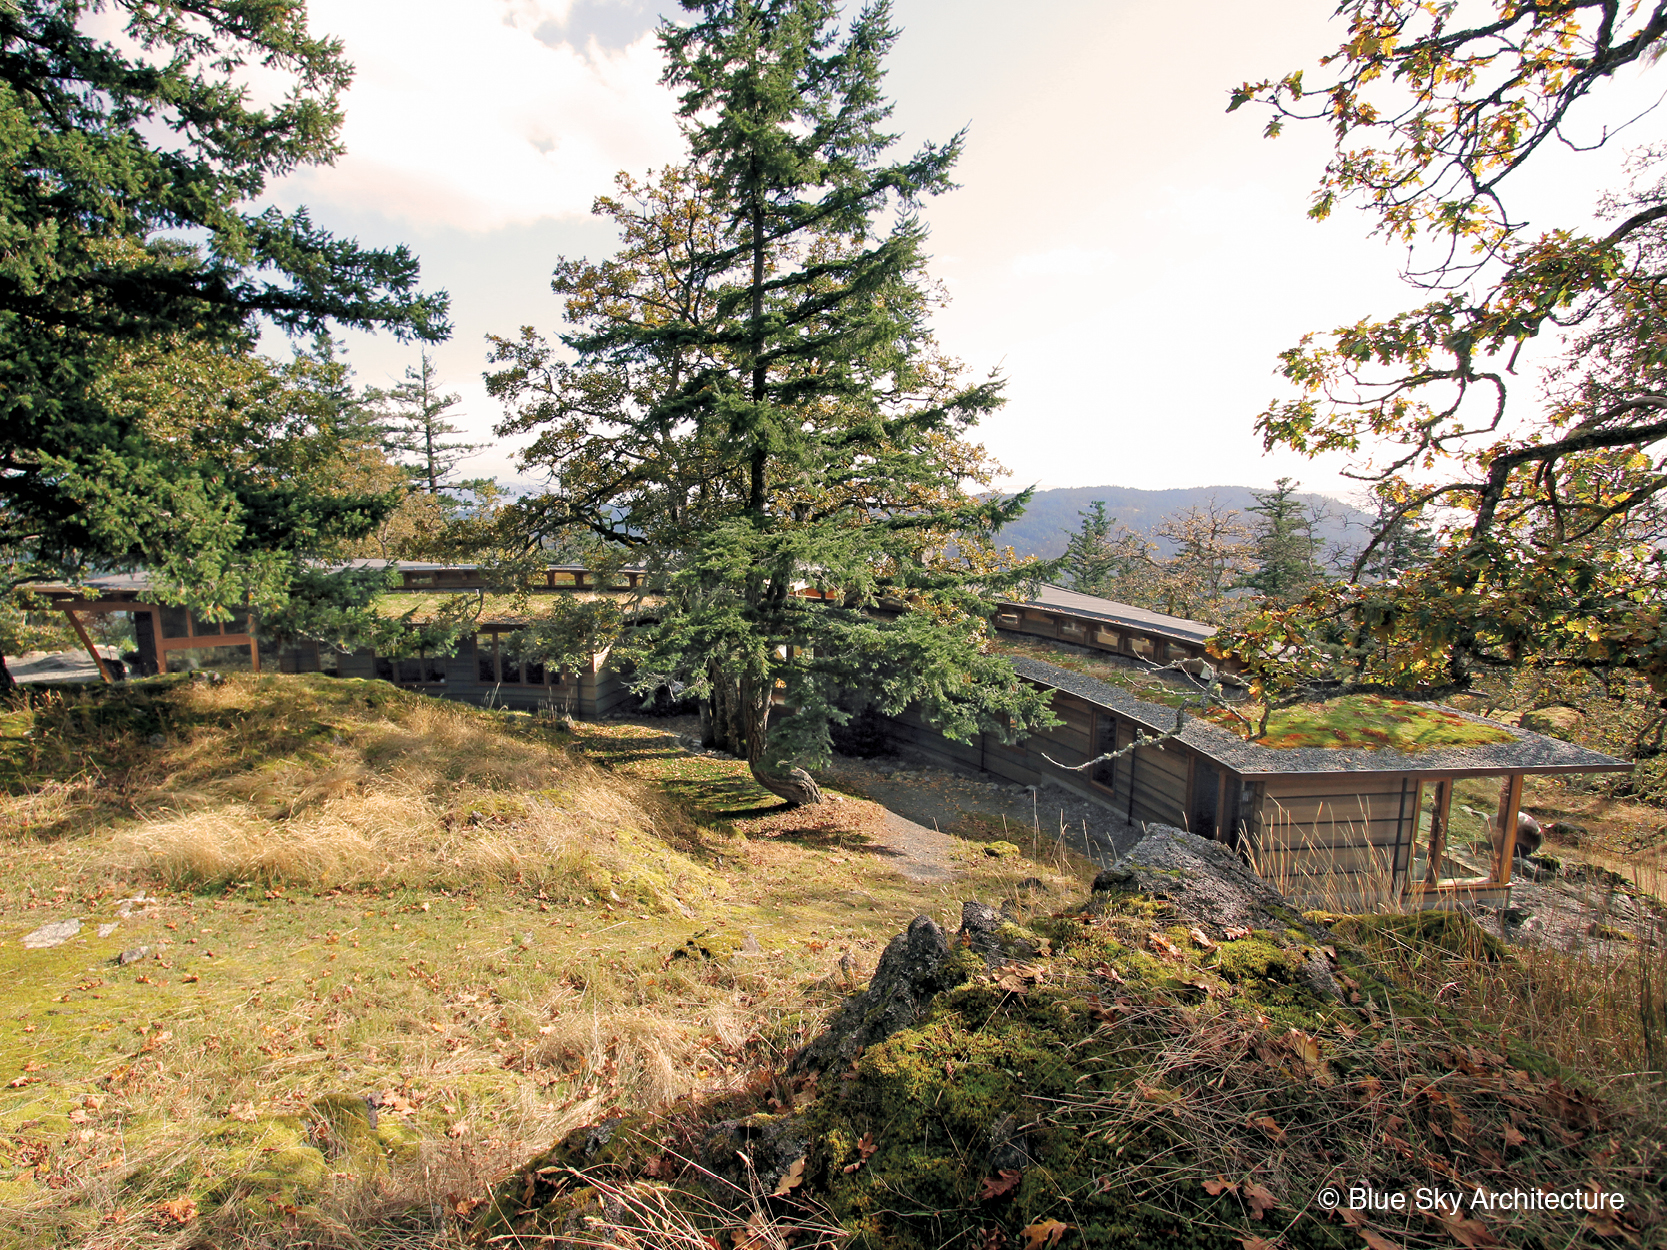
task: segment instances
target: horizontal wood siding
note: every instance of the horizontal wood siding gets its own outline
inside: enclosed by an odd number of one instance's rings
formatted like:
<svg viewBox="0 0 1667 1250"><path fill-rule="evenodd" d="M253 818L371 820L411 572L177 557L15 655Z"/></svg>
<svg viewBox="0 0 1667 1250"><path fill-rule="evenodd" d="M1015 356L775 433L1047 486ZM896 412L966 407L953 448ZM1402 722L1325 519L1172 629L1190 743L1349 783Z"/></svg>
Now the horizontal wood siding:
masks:
<svg viewBox="0 0 1667 1250"><path fill-rule="evenodd" d="M1188 776L1188 751L1172 742L1162 747L1140 747L1132 755L1132 819L1150 823L1164 823L1180 828L1186 828L1185 805Z"/></svg>
<svg viewBox="0 0 1667 1250"><path fill-rule="evenodd" d="M1417 815L1417 785L1411 776L1397 774L1347 774L1335 776L1270 779L1264 784L1256 815L1252 857L1259 872L1281 890L1297 898L1321 904L1353 905L1396 897L1407 872Z"/></svg>

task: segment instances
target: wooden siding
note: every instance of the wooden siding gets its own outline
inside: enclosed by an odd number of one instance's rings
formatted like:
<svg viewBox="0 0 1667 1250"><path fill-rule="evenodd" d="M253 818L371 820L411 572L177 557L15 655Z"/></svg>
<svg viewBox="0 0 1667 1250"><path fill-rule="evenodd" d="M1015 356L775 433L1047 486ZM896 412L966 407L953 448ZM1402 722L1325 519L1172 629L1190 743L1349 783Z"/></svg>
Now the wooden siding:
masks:
<svg viewBox="0 0 1667 1250"><path fill-rule="evenodd" d="M1264 784L1252 831L1250 852L1259 872L1287 894L1309 901L1355 904L1398 897L1406 878L1417 824L1418 784L1412 775L1373 773L1270 779Z"/></svg>
<svg viewBox="0 0 1667 1250"><path fill-rule="evenodd" d="M1141 746L1132 755L1132 802L1130 818L1137 821L1166 824L1186 829L1186 799L1191 751L1172 741L1161 746Z"/></svg>

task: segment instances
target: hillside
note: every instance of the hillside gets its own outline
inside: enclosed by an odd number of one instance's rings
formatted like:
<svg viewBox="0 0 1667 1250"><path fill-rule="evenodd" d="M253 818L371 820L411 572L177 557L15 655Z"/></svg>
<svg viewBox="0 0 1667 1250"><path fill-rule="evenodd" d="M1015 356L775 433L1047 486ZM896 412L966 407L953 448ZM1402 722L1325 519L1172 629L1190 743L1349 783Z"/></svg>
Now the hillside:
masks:
<svg viewBox="0 0 1667 1250"><path fill-rule="evenodd" d="M576 724L439 702L376 682L268 675L22 691L0 721L0 1210L19 1250L311 1246L599 1245L757 1250L795 1245L1036 1250L1058 1245L1357 1246L1365 1233L1428 1245L1649 1243L1661 1178L1661 1089L1648 1077L1665 1030L1640 1008L1663 980L1656 934L1641 932L1593 976L1594 955L1506 949L1474 924L1455 919L1298 916L1241 869L1162 862L1106 878L1047 838L1007 842L1008 825L933 830L929 874L886 839L894 816L848 789L832 804L790 812L727 756L691 752L665 723ZM1338 1223L1315 1215L1305 1195L1339 1167L1388 1185L1425 1174L1482 1183L1600 1184L1627 1193L1634 1208L1616 1222ZM1206 908L1189 896L1188 874L1228 882Z"/></svg>
<svg viewBox="0 0 1667 1250"><path fill-rule="evenodd" d="M1190 506L1202 507L1213 498L1219 506L1244 512L1256 502L1250 487L1219 486L1158 490L1113 486L1043 489L1034 495L1023 517L1002 531L999 541L1013 546L1018 554L1052 558L1063 554L1070 535L1080 524L1079 512L1087 510L1095 500L1104 500L1109 514L1135 532L1150 533L1167 515ZM1358 542L1367 515L1330 497L1300 492L1296 497L1305 503L1323 508L1327 516L1317 528L1326 549ZM1164 556L1173 554L1167 543L1159 543Z"/></svg>
<svg viewBox="0 0 1667 1250"><path fill-rule="evenodd" d="M688 756L662 728L615 723L574 726L432 700L377 682L263 675L215 682L166 677L112 687L36 688L0 711L0 1160L0 1215L11 1248L365 1244L454 1245L453 1227L487 1185L556 1136L615 1105L649 1105L735 1083L801 1045L834 989L871 963L887 936L935 896L900 874L864 834L885 812L853 796L806 817L786 815L737 760ZM998 896L1026 876L1059 879L1049 867L986 857L974 845L960 869L973 888Z"/></svg>

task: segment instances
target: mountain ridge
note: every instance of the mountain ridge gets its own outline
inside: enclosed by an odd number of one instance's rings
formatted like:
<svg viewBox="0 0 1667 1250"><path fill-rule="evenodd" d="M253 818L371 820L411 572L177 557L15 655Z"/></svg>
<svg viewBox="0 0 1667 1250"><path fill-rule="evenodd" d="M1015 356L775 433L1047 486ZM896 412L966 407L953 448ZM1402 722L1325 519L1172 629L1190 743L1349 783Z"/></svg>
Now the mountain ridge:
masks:
<svg viewBox="0 0 1667 1250"><path fill-rule="evenodd" d="M1256 501L1253 487L1222 485L1157 490L1107 485L1037 490L1022 516L999 532L997 543L1012 546L1018 555L1050 559L1064 554L1069 539L1080 525L1080 515L1095 501L1105 501L1108 515L1135 532L1150 536L1166 517L1190 506L1202 507L1212 499L1221 507L1238 511L1246 525L1258 519L1247 511ZM1297 492L1295 498L1322 513L1315 527L1325 550L1360 543L1370 518L1358 508L1317 492ZM1173 544L1157 538L1161 556L1173 555Z"/></svg>

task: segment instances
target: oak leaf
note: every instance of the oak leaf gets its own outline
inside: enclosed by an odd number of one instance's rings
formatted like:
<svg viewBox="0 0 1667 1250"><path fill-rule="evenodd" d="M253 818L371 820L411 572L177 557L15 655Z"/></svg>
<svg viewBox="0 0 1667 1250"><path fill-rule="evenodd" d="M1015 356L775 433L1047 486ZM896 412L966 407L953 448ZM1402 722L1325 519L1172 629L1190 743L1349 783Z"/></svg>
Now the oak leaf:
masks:
<svg viewBox="0 0 1667 1250"><path fill-rule="evenodd" d="M1277 1206L1273 1193L1259 1182L1250 1181L1245 1183L1242 1189L1242 1195L1253 1219L1261 1220L1266 1212Z"/></svg>
<svg viewBox="0 0 1667 1250"><path fill-rule="evenodd" d="M1019 1186L1022 1180L1021 1170L1001 1169L996 1176L983 1178L976 1200L983 1202L1007 1195Z"/></svg>
<svg viewBox="0 0 1667 1250"><path fill-rule="evenodd" d="M790 1193L792 1189L802 1184L806 1161L805 1157L801 1156L793 1162L782 1176L772 1191L771 1196L776 1197L784 1196Z"/></svg>
<svg viewBox="0 0 1667 1250"><path fill-rule="evenodd" d="M1047 1250L1058 1245L1066 1233L1075 1226L1056 1220L1050 1219L1038 1221L1024 1228L1021 1233L1025 1240L1023 1250Z"/></svg>

